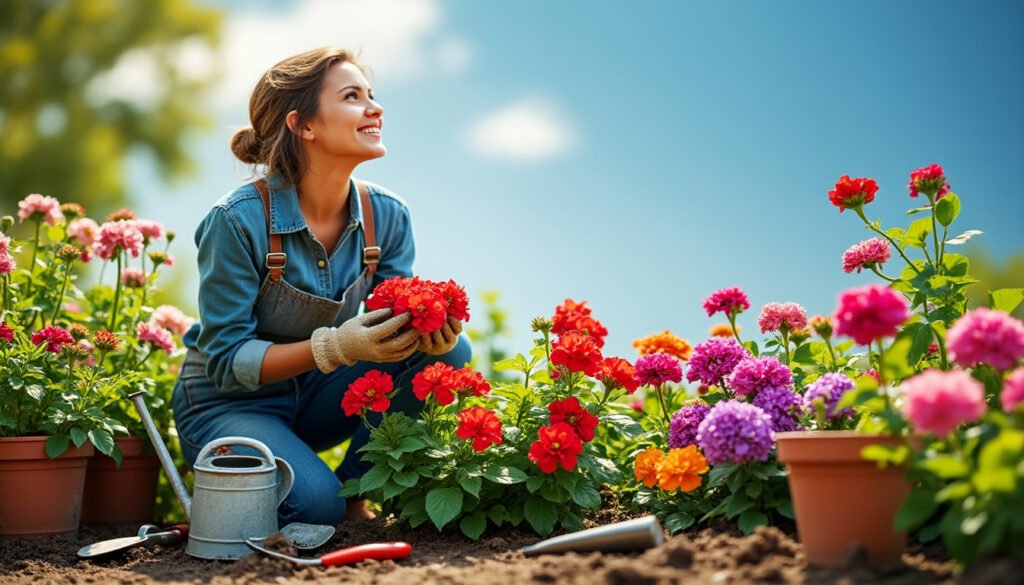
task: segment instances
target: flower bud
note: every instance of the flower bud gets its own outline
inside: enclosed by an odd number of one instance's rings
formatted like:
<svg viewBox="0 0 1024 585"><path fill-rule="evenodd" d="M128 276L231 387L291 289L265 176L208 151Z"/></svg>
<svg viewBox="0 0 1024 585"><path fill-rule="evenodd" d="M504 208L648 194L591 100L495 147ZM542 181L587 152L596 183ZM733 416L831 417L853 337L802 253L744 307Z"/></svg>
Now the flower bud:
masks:
<svg viewBox="0 0 1024 585"><path fill-rule="evenodd" d="M820 315L815 315L810 321L811 328L821 337L826 338L832 335L833 330L833 326L830 318Z"/></svg>
<svg viewBox="0 0 1024 585"><path fill-rule="evenodd" d="M75 343L68 343L60 346L60 352L63 357L78 360L84 359L89 356L90 352L88 347Z"/></svg>
<svg viewBox="0 0 1024 585"><path fill-rule="evenodd" d="M15 221L13 217L9 215L4 215L0 220L0 231L7 231L13 226Z"/></svg>
<svg viewBox="0 0 1024 585"><path fill-rule="evenodd" d="M97 349L104 352L114 351L118 349L121 343L118 337L114 334L104 329L101 329L94 334L94 342Z"/></svg>
<svg viewBox="0 0 1024 585"><path fill-rule="evenodd" d="M82 205L75 203L65 203L61 205L61 211L68 222L77 218L85 216L86 210Z"/></svg>
<svg viewBox="0 0 1024 585"><path fill-rule="evenodd" d="M546 334L550 332L553 324L551 318L541 317L534 317L531 321L531 330L535 332L540 332Z"/></svg>
<svg viewBox="0 0 1024 585"><path fill-rule="evenodd" d="M157 267L167 262L169 256L166 252L156 251L152 251L147 254L149 258L153 263L155 267Z"/></svg>
<svg viewBox="0 0 1024 585"><path fill-rule="evenodd" d="M172 230L167 230L165 235L168 243L169 245L175 239L176 235L176 233Z"/></svg>
<svg viewBox="0 0 1024 585"><path fill-rule="evenodd" d="M124 208L110 214L106 217L106 221L110 222L117 221L124 221L135 220L137 217L134 211Z"/></svg>
<svg viewBox="0 0 1024 585"><path fill-rule="evenodd" d="M67 329L69 333L75 341L80 341L88 337L89 333L88 329L84 325L77 323L75 323L70 325Z"/></svg>
<svg viewBox="0 0 1024 585"><path fill-rule="evenodd" d="M794 329L790 334L790 340L794 342L797 346L801 344L808 339L811 335L811 331L807 328L802 328L800 329Z"/></svg>
<svg viewBox="0 0 1024 585"><path fill-rule="evenodd" d="M65 244L57 253L57 257L65 262L70 263L78 259L82 256L82 251L70 244Z"/></svg>

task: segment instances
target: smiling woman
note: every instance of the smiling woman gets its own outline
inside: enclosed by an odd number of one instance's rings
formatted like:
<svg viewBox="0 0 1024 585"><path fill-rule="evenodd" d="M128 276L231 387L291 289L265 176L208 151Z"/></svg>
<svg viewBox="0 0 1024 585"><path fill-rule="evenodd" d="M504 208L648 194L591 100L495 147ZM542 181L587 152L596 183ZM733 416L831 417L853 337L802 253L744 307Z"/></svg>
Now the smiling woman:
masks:
<svg viewBox="0 0 1024 585"><path fill-rule="evenodd" d="M360 306L375 285L390 277L412 277L414 243L409 211L401 198L384 188L352 178L354 167L387 154L381 135L383 108L376 102L362 65L345 49L321 48L288 58L268 70L257 83L250 99L251 127L237 131L230 146L240 161L256 165L258 180L235 189L217 201L197 228L200 319L184 337L189 351L174 390L173 407L184 453L191 465L203 445L222 436L247 436L262 442L295 469L296 485L280 507L280 522L332 523L370 515L361 499L348 502L338 495L344 481L361 478L367 468L356 453L369 437L358 416L344 416L340 406L345 388L373 368L394 379L393 407L415 416L422 404L412 396L411 381L415 373L438 361L460 368L470 360L470 347L454 317L433 337L408 326L409 314L394 316L389 308L360 314ZM333 471L315 453L351 439L346 459Z"/></svg>

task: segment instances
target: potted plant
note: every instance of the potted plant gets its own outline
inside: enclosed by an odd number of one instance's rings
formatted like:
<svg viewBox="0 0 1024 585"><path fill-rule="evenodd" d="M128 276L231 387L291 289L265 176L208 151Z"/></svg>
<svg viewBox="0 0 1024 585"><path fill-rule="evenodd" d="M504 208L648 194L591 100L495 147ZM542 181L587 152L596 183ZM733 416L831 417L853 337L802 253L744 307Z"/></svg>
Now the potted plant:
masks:
<svg viewBox="0 0 1024 585"><path fill-rule="evenodd" d="M114 435L129 433L121 404L126 393L153 382L140 368L153 348L165 347L170 333L139 325L123 289L128 257L140 254L146 228L127 217L111 219L101 227L84 216L84 208L75 204L60 204L55 198L32 194L19 203L19 219L34 230L26 243L7 236L15 220L5 216L0 226L0 274L3 290L3 309L0 327L0 450L16 451L0 458L5 465L2 483L0 532L16 534L71 531L78 527L86 467L93 450L120 463L122 454ZM81 267L96 256L117 266L117 285L113 288L96 285L84 294L75 284ZM51 470L37 476L32 470L54 465L74 477L56 480ZM39 497L57 486L66 492ZM32 505L39 505L43 511L33 511Z"/></svg>

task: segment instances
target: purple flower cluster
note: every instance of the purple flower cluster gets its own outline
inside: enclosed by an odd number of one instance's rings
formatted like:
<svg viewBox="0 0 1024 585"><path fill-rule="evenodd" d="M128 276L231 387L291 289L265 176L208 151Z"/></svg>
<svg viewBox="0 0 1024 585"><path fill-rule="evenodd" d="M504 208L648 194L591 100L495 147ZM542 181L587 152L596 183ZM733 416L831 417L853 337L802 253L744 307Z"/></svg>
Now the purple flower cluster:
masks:
<svg viewBox="0 0 1024 585"><path fill-rule="evenodd" d="M774 445L774 434L772 430L770 417L755 405L734 400L728 400L716 404L698 426L698 445L709 463L713 465L730 462L738 463L767 460Z"/></svg>
<svg viewBox="0 0 1024 585"><path fill-rule="evenodd" d="M697 428L710 411L711 407L701 402L697 402L682 408L675 414L670 422L669 445L670 449L683 448L697 443Z"/></svg>
<svg viewBox="0 0 1024 585"><path fill-rule="evenodd" d="M803 398L804 408L813 415L814 411L813 402L816 398L822 398L825 406L827 420L831 422L840 418L852 418L855 414L852 408L847 407L837 411L836 406L844 394L855 388L855 383L845 375L838 373L825 373L808 387Z"/></svg>
<svg viewBox="0 0 1024 585"><path fill-rule="evenodd" d="M655 353L642 356L635 362L635 379L643 385L658 386L666 382L680 382L682 378L682 368L678 359L671 355L664 353Z"/></svg>
<svg viewBox="0 0 1024 585"><path fill-rule="evenodd" d="M691 382L699 380L704 384L721 386L723 381L733 370L740 361L750 354L735 339L713 337L699 344L695 347L689 360L687 375L687 380Z"/></svg>
<svg viewBox="0 0 1024 585"><path fill-rule="evenodd" d="M771 420L772 431L783 432L798 430L799 426L797 417L802 407L800 397L787 387L783 386L770 386L759 390L752 403L766 413Z"/></svg>
<svg viewBox="0 0 1024 585"><path fill-rule="evenodd" d="M789 388L792 384L792 374L789 368L772 355L763 357L748 357L739 362L735 367L728 381L730 387L738 397L747 397L769 387L782 387Z"/></svg>

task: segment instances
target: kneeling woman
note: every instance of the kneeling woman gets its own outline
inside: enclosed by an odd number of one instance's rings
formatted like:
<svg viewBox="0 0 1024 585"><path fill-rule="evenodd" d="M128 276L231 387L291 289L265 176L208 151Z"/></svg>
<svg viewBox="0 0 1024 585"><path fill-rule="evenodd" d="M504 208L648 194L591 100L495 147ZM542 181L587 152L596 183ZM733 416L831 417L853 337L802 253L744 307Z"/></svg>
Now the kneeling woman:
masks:
<svg viewBox="0 0 1024 585"><path fill-rule="evenodd" d="M202 445L226 435L257 438L292 466L297 479L279 511L281 522L337 523L346 518L371 517L362 500L347 502L337 494L345 481L357 479L368 469L359 460L358 448L368 441L368 432L358 417L345 417L339 404L349 384L372 368L390 373L398 390L390 408L416 415L422 405L411 392L412 376L437 360L461 368L471 359L470 347L458 321L452 318L440 331L427 335L408 327L409 314L393 316L389 308L361 314L358 309L375 285L387 278L412 276L414 241L408 209L402 199L379 186L353 179L352 172L360 163L386 155L381 135L383 118L360 64L345 50L324 48L297 55L275 65L261 77L250 99L251 128L240 129L232 139L231 149L239 159L264 170L263 178L234 190L217 201L197 229L200 319L184 337L188 352L172 396L175 421L187 461L192 465ZM342 464L333 471L315 454L348 439L352 441Z"/></svg>

